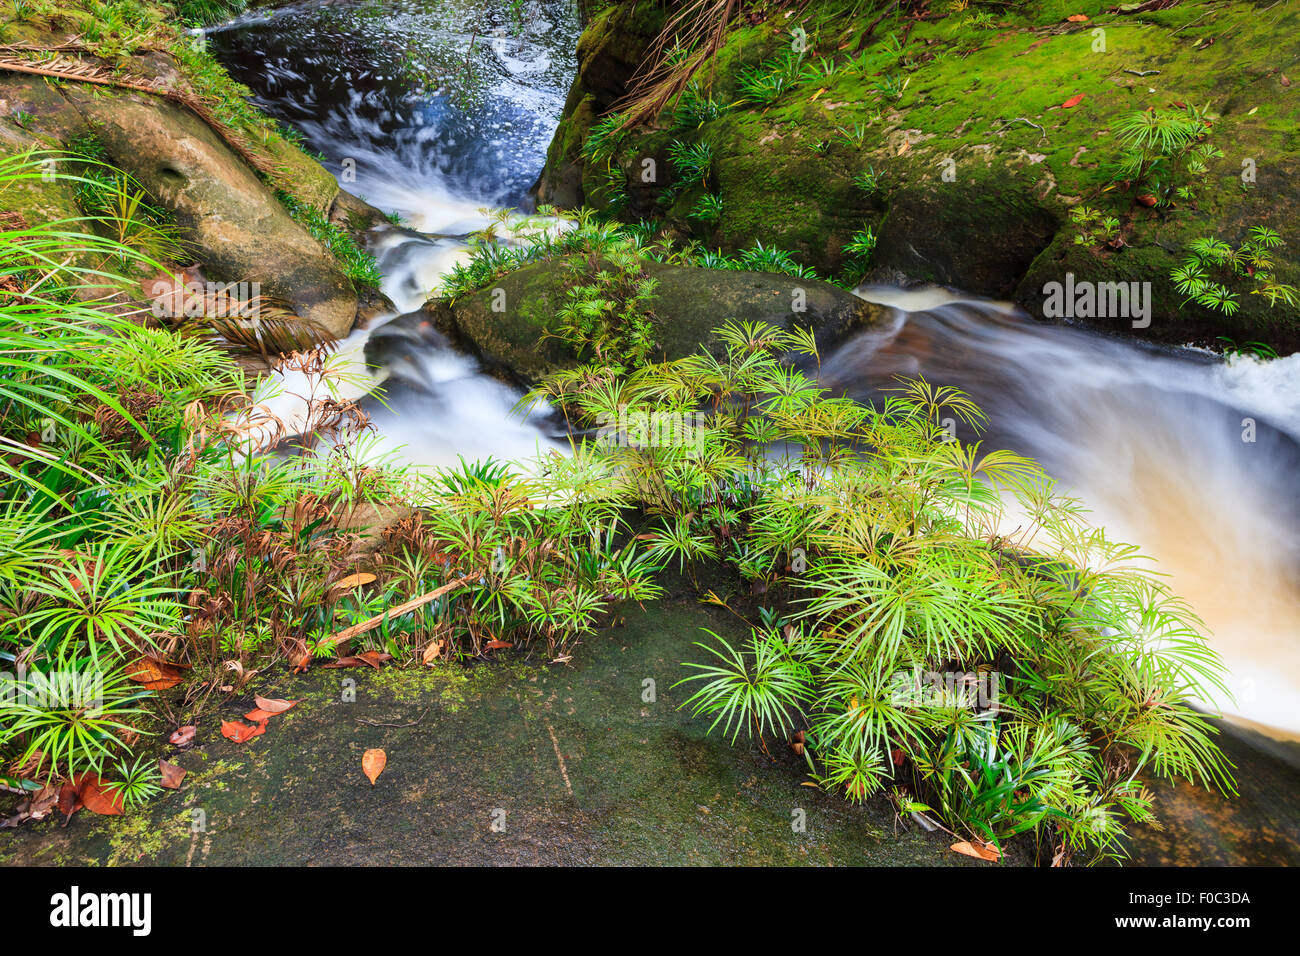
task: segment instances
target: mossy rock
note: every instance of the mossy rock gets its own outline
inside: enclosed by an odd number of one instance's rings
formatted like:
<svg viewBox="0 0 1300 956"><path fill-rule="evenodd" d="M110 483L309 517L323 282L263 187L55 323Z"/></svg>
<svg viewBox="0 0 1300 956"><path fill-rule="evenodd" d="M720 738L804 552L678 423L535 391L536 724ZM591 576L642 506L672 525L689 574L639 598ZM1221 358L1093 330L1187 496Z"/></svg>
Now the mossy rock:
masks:
<svg viewBox="0 0 1300 956"><path fill-rule="evenodd" d="M1042 317L1045 282L1063 280L1066 270L1094 282L1150 282L1155 311L1149 328L1134 331L1126 319L1114 326L1159 341L1182 342L1222 335L1291 349L1300 345L1300 320L1282 302L1272 307L1248 279L1232 285L1241 309L1230 317L1183 302L1169 277L1192 240L1211 236L1239 244L1255 224L1273 229L1288 243L1274 254L1276 281L1300 287L1300 106L1293 82L1300 68L1300 10L1239 0L1126 15L1098 2L1048 3L998 11L983 28L966 13L949 10L925 21L885 20L863 41L875 13L851 16L852 2L831 0L795 15L753 23L737 17L709 76L714 97L729 108L697 129L670 130L666 118L625 138L613 160L628 182L620 218L658 220L663 232L734 253L761 243L790 251L803 263L831 275L850 262L843 247L859 229L870 226L879 240L867 276L874 281L926 280L1016 302ZM1208 108L1216 117L1206 140L1224 151L1192 185L1196 194L1168 208L1149 209L1134 201L1140 190L1115 184L1119 122L1137 112L1181 103ZM798 82L767 108L740 100L741 70L788 52L792 28L803 25L812 39L805 64L834 60L836 70ZM1077 244L1071 209L1082 203L1121 220L1124 245L1117 250ZM705 182L679 183L662 159L673 141L710 143L715 160ZM580 180L587 204L606 206L605 168L563 172ZM707 188L722 199L721 219L711 226L691 219L690 210ZM577 113L570 111L561 153L582 163ZM657 190L645 188L635 175L648 157L662 170ZM869 194L853 180L872 168L880 187ZM1253 184L1241 180L1245 164L1257 173ZM1087 22L1066 22L1074 12L1088 15Z"/></svg>
<svg viewBox="0 0 1300 956"><path fill-rule="evenodd" d="M538 201L572 209L584 203L581 148L591 128L627 92L628 83L663 27L667 15L666 4L650 0L631 4L614 4L595 15L580 37L577 49L578 71L569 91L561 120L548 151L547 161L536 186Z"/></svg>
<svg viewBox="0 0 1300 956"><path fill-rule="evenodd" d="M820 346L828 346L876 320L878 309L829 283L783 275L677 266L649 262L643 269L657 284L648 305L654 316L660 357L673 360L697 353L701 347L719 352L721 344L714 331L725 323L764 322L781 328L800 327L814 330ZM474 353L490 369L522 384L532 384L557 371L577 365L581 359L566 342L549 334L557 329L556 317L564 303L570 283L562 264L547 262L521 268L488 287L451 302L435 299L425 308L437 327Z"/></svg>
<svg viewBox="0 0 1300 956"><path fill-rule="evenodd" d="M172 213L209 275L222 281L258 282L264 294L290 303L296 313L332 335L343 336L352 328L357 312L357 295L330 255L280 204L267 186L200 120L176 106L142 95L104 95L69 89L64 94L82 112L113 164L131 174Z"/></svg>

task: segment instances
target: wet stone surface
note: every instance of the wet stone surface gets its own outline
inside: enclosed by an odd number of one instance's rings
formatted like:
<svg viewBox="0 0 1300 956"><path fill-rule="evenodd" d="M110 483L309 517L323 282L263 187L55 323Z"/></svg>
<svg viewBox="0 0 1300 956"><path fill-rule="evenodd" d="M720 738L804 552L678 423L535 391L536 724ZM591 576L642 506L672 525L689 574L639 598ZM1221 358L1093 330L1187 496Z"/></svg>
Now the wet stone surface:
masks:
<svg viewBox="0 0 1300 956"><path fill-rule="evenodd" d="M256 678L256 693L302 700L292 711L272 719L267 734L240 746L221 738L219 718L232 719L252 705L250 697L201 715L194 748L165 755L190 771L182 787L121 818L101 818L80 810L65 829L52 818L0 837L0 861L10 864L206 865L511 864L765 864L988 865L951 853L946 837L897 826L883 799L859 808L808 785L802 762L782 745L768 758L754 745L733 747L679 707L689 692L671 686L685 675L682 659L701 659L698 626L727 633L735 620L684 601L653 604L647 613L632 608L625 625L601 631L576 648L571 665L496 664L416 670L314 670L301 678L282 674ZM387 767L373 788L361 771L362 753L376 746L387 751ZM356 679L356 702L342 701L342 681ZM806 811L806 833L793 832L792 811ZM643 701L643 680L655 681L655 702ZM205 814L205 832L193 832L194 811Z"/></svg>
<svg viewBox="0 0 1300 956"><path fill-rule="evenodd" d="M699 626L734 637L737 620L683 598L631 609L625 625L604 629L574 649L570 665L511 662L421 669L314 670L299 678L281 672L256 679L247 694L199 716L196 746L184 752L168 746L163 756L190 771L183 786L122 817L104 818L80 810L65 829L53 818L0 834L0 863L47 865L298 865L561 864L932 865L989 866L949 851L950 838L897 825L886 799L859 807L807 785L806 766L782 744L768 757L754 744L732 746L679 707L690 691L671 686L687 674L682 660L702 660ZM1133 864L1190 865L1300 862L1300 836L1285 823L1300 780L1290 744L1265 759L1258 742L1234 733L1224 743L1237 765L1242 795L1230 801L1189 786L1155 785L1163 831L1134 827ZM272 718L266 734L240 746L220 737L220 718L235 719L252 707L253 693L302 701L286 714ZM388 764L373 788L360 769L364 751L384 748ZM1032 844L1011 846L1006 863L1032 863ZM791 825L796 808L806 812L806 832L796 833ZM343 701L344 681L355 680L355 702ZM655 701L643 701L645 679L654 680ZM17 798L0 799L2 817ZM196 810L202 814L205 829L195 833Z"/></svg>

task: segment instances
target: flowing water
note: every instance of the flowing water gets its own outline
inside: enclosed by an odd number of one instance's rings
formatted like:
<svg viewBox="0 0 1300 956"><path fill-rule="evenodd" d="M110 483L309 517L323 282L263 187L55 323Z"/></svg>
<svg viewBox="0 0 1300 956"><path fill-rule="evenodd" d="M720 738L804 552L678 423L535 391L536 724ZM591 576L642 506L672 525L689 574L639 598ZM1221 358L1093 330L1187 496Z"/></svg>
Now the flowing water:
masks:
<svg viewBox="0 0 1300 956"><path fill-rule="evenodd" d="M826 383L866 401L903 374L966 389L991 417L983 442L1035 457L1118 539L1139 544L1205 621L1229 670L1234 701L1216 701L1237 718L1225 744L1249 785L1232 811L1181 789L1162 792L1162 810L1223 834L1292 831L1300 760L1290 737L1300 733L1300 426L1300 354L1271 361L1242 356L1226 361L1198 350L1157 348L1076 328L1042 325L1010 306L938 290L858 289L858 294L887 308L888 321L843 344L822 363ZM210 40L231 73L253 89L262 108L297 128L348 190L404 221L374 238L386 292L401 313L416 310L465 250L464 235L486 224L489 205L530 209L528 192L540 169L573 72L578 26L571 1L394 0L283 8L268 19L257 14L211 32ZM388 407L369 405L380 433L411 462L435 464L490 455L519 460L551 445L544 413L523 421L508 412L518 396L446 345L402 350L387 361ZM1230 838L1248 860L1300 859L1294 834L1282 851L1274 838ZM1141 837L1135 849L1140 859L1178 859L1169 842ZM342 343L356 364L375 324Z"/></svg>

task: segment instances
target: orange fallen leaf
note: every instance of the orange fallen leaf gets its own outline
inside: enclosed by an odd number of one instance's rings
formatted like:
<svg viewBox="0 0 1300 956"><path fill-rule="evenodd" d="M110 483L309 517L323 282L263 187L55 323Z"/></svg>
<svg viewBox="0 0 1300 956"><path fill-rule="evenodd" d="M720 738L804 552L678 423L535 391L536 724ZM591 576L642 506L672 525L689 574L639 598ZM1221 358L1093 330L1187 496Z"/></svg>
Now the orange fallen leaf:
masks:
<svg viewBox="0 0 1300 956"><path fill-rule="evenodd" d="M359 660L377 669L381 663L392 659L392 655L378 650L368 650L357 656Z"/></svg>
<svg viewBox="0 0 1300 956"><path fill-rule="evenodd" d="M1280 84L1285 87L1288 87L1292 84L1288 77L1284 74L1279 74L1279 80Z"/></svg>
<svg viewBox="0 0 1300 956"><path fill-rule="evenodd" d="M293 668L293 674L305 673L308 669L312 660L312 655L308 653L302 655L295 664Z"/></svg>
<svg viewBox="0 0 1300 956"><path fill-rule="evenodd" d="M168 662L146 655L131 665L127 672L128 679L141 684L145 689L156 690L168 689L181 683L183 676L179 667Z"/></svg>
<svg viewBox="0 0 1300 956"><path fill-rule="evenodd" d="M502 641L497 639L493 639L484 645L485 650L507 649L514 646L511 642Z"/></svg>
<svg viewBox="0 0 1300 956"><path fill-rule="evenodd" d="M363 771L374 787L377 779L383 771L386 765L386 754L384 750L376 748L365 751L362 760L362 767Z"/></svg>
<svg viewBox="0 0 1300 956"><path fill-rule="evenodd" d="M238 721L228 721L222 720L222 735L236 743L243 743L255 737L265 733L267 725L265 720L258 722L256 726L251 727Z"/></svg>
<svg viewBox="0 0 1300 956"><path fill-rule="evenodd" d="M169 739L170 743L179 746L185 746L189 744L193 741L197 728L193 725L187 725L179 728L170 735Z"/></svg>
<svg viewBox="0 0 1300 956"><path fill-rule="evenodd" d="M374 582L377 576L368 572L358 572L347 576L334 583L331 587L337 590L349 590Z"/></svg>
<svg viewBox="0 0 1300 956"><path fill-rule="evenodd" d="M122 791L106 782L97 774L83 773L73 777L73 782L76 786L79 800L86 809L101 815L120 815L123 811Z"/></svg>
<svg viewBox="0 0 1300 956"><path fill-rule="evenodd" d="M69 782L63 785L60 791L58 801L58 808L64 816L65 825L72 815L83 806L76 784Z"/></svg>
<svg viewBox="0 0 1300 956"><path fill-rule="evenodd" d="M425 649L422 656L423 663L427 665L432 664L435 659L441 656L446 645L445 639L438 639L430 642Z"/></svg>
<svg viewBox="0 0 1300 956"><path fill-rule="evenodd" d="M160 783L162 787L178 790L188 771L165 760L159 759L159 769L161 778Z"/></svg>
<svg viewBox="0 0 1300 956"><path fill-rule="evenodd" d="M1081 93L1071 97L1062 104L1062 108L1068 109L1078 105L1084 99L1086 94Z"/></svg>
<svg viewBox="0 0 1300 956"><path fill-rule="evenodd" d="M255 723L265 720L267 720L271 717L277 715L273 712L256 708L244 714L244 718Z"/></svg>
<svg viewBox="0 0 1300 956"><path fill-rule="evenodd" d="M1066 19L1069 22L1081 22L1089 20L1088 15L1079 14L1069 15Z"/></svg>
<svg viewBox="0 0 1300 956"><path fill-rule="evenodd" d="M282 713L290 709L298 703L297 699L292 701L280 699L266 698L260 697L255 697L255 702L259 709L273 715Z"/></svg>
<svg viewBox="0 0 1300 956"><path fill-rule="evenodd" d="M951 845L951 850L976 858L996 862L1000 859L1000 854L995 847L976 844L965 841Z"/></svg>
<svg viewBox="0 0 1300 956"><path fill-rule="evenodd" d="M1136 202L1141 205L1149 208L1155 206L1157 201L1155 196L1148 194L1144 194L1136 196Z"/></svg>

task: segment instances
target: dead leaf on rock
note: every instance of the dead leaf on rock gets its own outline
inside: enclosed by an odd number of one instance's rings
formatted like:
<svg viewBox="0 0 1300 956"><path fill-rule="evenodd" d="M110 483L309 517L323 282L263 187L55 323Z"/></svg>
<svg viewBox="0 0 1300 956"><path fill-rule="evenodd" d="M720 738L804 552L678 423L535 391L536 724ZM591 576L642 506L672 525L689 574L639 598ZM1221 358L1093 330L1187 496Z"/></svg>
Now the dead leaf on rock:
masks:
<svg viewBox="0 0 1300 956"><path fill-rule="evenodd" d="M979 859L996 862L1001 858L998 850L991 846L976 844L967 841L963 841L950 846L953 851Z"/></svg>
<svg viewBox="0 0 1300 956"><path fill-rule="evenodd" d="M77 788L79 800L84 807L92 812L102 815L120 815L123 811L122 791L105 781L98 775L83 772L72 779Z"/></svg>
<svg viewBox="0 0 1300 956"><path fill-rule="evenodd" d="M256 696L255 702L260 710L273 715L282 713L290 709L298 703L297 699L292 701L281 699L267 698Z"/></svg>
<svg viewBox="0 0 1300 956"><path fill-rule="evenodd" d="M366 750L361 761L363 770L373 787L386 765L386 754L384 750L375 748Z"/></svg>
<svg viewBox="0 0 1300 956"><path fill-rule="evenodd" d="M159 769L161 778L160 783L162 787L176 790L180 789L182 781L189 771L165 760L159 759Z"/></svg>
<svg viewBox="0 0 1300 956"><path fill-rule="evenodd" d="M250 726L237 721L230 721L222 720L222 735L236 743L241 744L255 737L265 733L267 725L265 720L259 722L254 726Z"/></svg>

